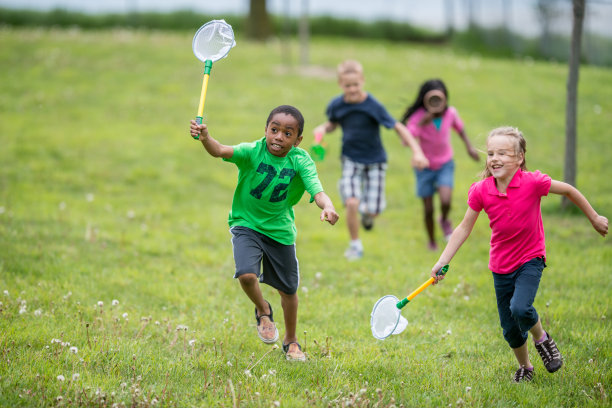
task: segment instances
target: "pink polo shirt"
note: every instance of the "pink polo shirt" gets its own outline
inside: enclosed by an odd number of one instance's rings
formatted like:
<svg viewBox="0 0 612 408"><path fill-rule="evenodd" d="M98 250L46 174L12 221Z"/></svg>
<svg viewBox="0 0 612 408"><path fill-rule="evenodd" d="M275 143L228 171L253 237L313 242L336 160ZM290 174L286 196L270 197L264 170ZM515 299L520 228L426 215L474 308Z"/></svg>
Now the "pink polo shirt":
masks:
<svg viewBox="0 0 612 408"><path fill-rule="evenodd" d="M410 117L406 125L408 129L414 137L418 139L424 154L430 162L430 168L435 171L453 158L453 152L450 138L451 132L451 128L458 132L462 131L464 126L455 108L450 105L441 118L441 123L439 131L432 121L423 126L419 126L419 123L426 113L425 108L420 108L414 113Z"/></svg>
<svg viewBox="0 0 612 408"><path fill-rule="evenodd" d="M519 169L515 174L508 187L506 193L499 193L496 187L495 180L492 176L473 184L470 188L468 195L468 205L475 211L479 212L484 209L489 218L491 231L489 269L495 273L506 274L513 272L521 265L536 257L546 257L545 240L540 204L542 196L547 196L551 185L551 177L538 171L532 172L523 171Z"/></svg>

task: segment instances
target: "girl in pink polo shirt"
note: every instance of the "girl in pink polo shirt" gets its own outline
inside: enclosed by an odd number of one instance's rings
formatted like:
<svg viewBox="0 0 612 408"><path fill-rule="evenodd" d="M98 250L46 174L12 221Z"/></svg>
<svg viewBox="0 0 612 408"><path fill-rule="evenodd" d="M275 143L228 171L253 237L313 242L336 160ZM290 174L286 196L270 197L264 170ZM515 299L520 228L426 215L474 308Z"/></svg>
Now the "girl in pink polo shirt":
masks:
<svg viewBox="0 0 612 408"><path fill-rule="evenodd" d="M415 101L406 111L401 120L419 142L424 154L429 161L429 167L422 169L415 169L417 185L417 195L422 198L424 207L424 219L429 241L427 246L431 250L437 250L434 229L434 212L433 197L436 191L440 194L440 214L439 221L444 237L448 240L452 231L452 224L448 217L451 205L454 176L454 169L453 152L450 139L451 129L456 131L465 144L469 156L478 161L478 152L472 146L464 130L464 125L455 108L447 105L448 92L444 82L438 79L433 79L425 82L421 87Z"/></svg>
<svg viewBox="0 0 612 408"><path fill-rule="evenodd" d="M447 245L431 272L436 281L445 278L434 275L442 266L448 264L470 234L481 210L487 212L492 232L491 236L489 268L493 275L499 315L504 337L512 349L519 365L514 377L514 382L527 381L533 379L533 366L529 359L527 341L529 331L532 335L536 348L547 370L552 373L562 367L562 357L554 341L544 329L533 303L537 292L546 258L545 240L540 205L541 197L552 193L566 196L586 215L595 230L604 237L608 231L608 219L595 211L584 196L574 187L564 182L553 180L547 175L538 171L528 172L525 163L526 142L520 130L510 127L502 127L490 131L487 140L487 161L482 180L472 185L468 194L468 208L462 221L453 232Z"/></svg>

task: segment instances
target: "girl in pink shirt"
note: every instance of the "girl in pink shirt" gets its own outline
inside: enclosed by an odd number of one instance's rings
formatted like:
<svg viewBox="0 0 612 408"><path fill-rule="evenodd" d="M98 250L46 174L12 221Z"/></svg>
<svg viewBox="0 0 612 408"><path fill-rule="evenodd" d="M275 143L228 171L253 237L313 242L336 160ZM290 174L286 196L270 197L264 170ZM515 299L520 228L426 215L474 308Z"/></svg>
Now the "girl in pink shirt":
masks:
<svg viewBox="0 0 612 408"><path fill-rule="evenodd" d="M450 139L451 129L458 133L465 144L468 153L474 160L479 161L478 152L472 146L464 130L464 126L455 108L447 105L448 93L445 85L440 79L433 79L425 82L421 87L415 101L406 111L401 120L419 142L425 156L429 162L429 167L422 169L415 169L417 185L417 195L422 198L424 206L424 219L429 241L428 246L430 250L437 250L434 229L434 212L433 197L436 191L439 193L441 215L439 220L445 239L449 238L452 231L452 225L448 217L451 205L454 176L454 169L453 152Z"/></svg>
<svg viewBox="0 0 612 408"><path fill-rule="evenodd" d="M526 142L520 130L510 127L501 127L491 131L487 139L487 160L482 180L472 185L468 194L468 208L462 221L453 232L447 245L432 270L432 276L438 281L444 278L434 275L442 266L448 264L470 234L481 210L487 212L492 230L489 267L493 275L499 315L504 337L512 349L519 365L514 377L514 382L527 381L533 379L533 366L529 359L527 344L528 331L532 334L536 348L549 372L556 372L562 365L562 357L554 341L543 328L536 310L533 306L546 258L544 233L540 205L541 197L552 193L566 196L586 215L596 231L605 237L608 231L608 219L595 211L584 196L574 187L566 183L554 180L538 171L528 172L525 163Z"/></svg>

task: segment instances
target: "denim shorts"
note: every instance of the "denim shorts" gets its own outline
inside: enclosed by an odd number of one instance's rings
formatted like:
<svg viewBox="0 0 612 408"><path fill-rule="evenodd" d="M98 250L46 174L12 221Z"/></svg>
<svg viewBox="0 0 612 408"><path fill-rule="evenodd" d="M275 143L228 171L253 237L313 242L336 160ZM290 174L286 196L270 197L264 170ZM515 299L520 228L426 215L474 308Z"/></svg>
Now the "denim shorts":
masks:
<svg viewBox="0 0 612 408"><path fill-rule="evenodd" d="M433 196L439 187L445 186L453 188L454 184L454 169L455 167L454 160L451 160L442 165L442 167L436 170L428 168L421 170L415 169L416 179L417 196L423 198Z"/></svg>

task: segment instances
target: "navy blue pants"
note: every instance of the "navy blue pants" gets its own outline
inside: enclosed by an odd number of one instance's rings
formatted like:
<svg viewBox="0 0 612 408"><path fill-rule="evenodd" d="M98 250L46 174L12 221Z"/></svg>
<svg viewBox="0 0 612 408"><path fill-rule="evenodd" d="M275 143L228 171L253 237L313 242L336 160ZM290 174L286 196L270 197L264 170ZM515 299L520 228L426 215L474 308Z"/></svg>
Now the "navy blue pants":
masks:
<svg viewBox="0 0 612 408"><path fill-rule="evenodd" d="M529 330L538 322L539 316L533 305L543 271L546 266L543 258L539 257L528 261L510 274L501 274L493 273L494 283L499 316L504 338L512 348L521 347L527 339Z"/></svg>

